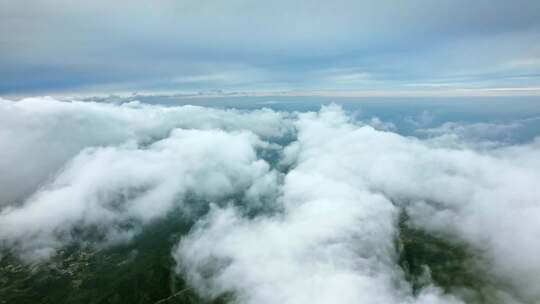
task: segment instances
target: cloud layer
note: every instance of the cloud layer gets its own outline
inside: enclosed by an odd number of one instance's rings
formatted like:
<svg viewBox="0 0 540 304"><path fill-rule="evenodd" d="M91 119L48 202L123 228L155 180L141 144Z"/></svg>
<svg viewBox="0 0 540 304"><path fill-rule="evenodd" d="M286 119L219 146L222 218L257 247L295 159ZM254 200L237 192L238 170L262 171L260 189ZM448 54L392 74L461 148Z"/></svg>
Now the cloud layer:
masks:
<svg viewBox="0 0 540 304"><path fill-rule="evenodd" d="M383 302L388 303L454 303L460 301L449 295L443 296L437 288L429 286L414 297L398 266L394 240L397 234L397 217L400 210L407 212L414 227L437 235L441 235L456 243L465 242L475 257L474 269L487 277L491 287L487 293L488 301L505 303L514 302L532 303L540 297L536 282L540 273L538 237L540 212L539 193L535 186L540 179L539 170L538 143L480 153L472 150L440 148L429 143L354 124L338 107L328 107L317 113L302 114L297 121L298 140L285 149L286 159L294 159L294 168L287 174L283 187L284 212L280 215L252 220L240 217L231 209L215 209L190 236L181 241L175 256L181 265L179 271L186 271L193 283L209 296L226 291L238 292L242 303L327 303L339 298L340 302L363 303ZM209 266L215 275L205 278Z"/></svg>
<svg viewBox="0 0 540 304"><path fill-rule="evenodd" d="M4 174L0 175L0 183L5 187L0 196L0 205L9 202L18 202L54 175L68 160L87 147L118 145L130 141L137 145L145 145L168 136L174 128L209 130L217 129L225 131L248 130L261 137L266 138L278 137L287 132L287 123L282 114L266 110L247 112L210 109L192 106L178 107L169 107L153 106L134 102L117 105L77 101L63 102L50 98L30 98L15 102L0 99L0 120L2 124L0 131L0 167L4 169Z"/></svg>
<svg viewBox="0 0 540 304"><path fill-rule="evenodd" d="M2 193L0 199L0 248L17 253L27 261L45 260L64 246L75 242L100 247L128 241L153 221L158 221L175 210L181 210L195 222L192 230L182 237L171 253L177 262L176 270L201 296L210 299L229 293L240 303L327 303L337 301L344 303L459 303L481 300L490 303L536 303L540 297L540 254L540 189L540 144L537 140L521 145L485 145L478 149L458 136L450 138L444 135L458 133L470 139L488 125L480 124L465 126L450 123L430 131L439 139L406 137L393 132L393 124L374 118L361 123L335 105L323 107L319 112L283 113L269 110L239 111L188 106L182 107L151 106L139 103L113 104L56 100L51 98L36 98L16 102L0 100L2 160ZM438 285L426 271L426 281L417 291L398 262L401 251L399 221L404 213L408 226L466 249L471 258L467 265L484 284L476 291ZM510 124L490 129L503 132L515 126Z"/></svg>
<svg viewBox="0 0 540 304"><path fill-rule="evenodd" d="M540 8L536 0L518 0L511 2L500 0L485 1L441 0L436 3L426 0L416 0L404 2L363 0L315 1L276 1L259 3L243 0L227 1L144 1L136 4L126 1L111 3L107 1L75 2L63 0L46 1L34 0L24 2L8 0L0 3L0 70L3 76L0 94L17 94L25 96L39 92L175 90L187 91L210 90L374 90L378 92L392 90L429 90L445 88L538 88Z"/></svg>

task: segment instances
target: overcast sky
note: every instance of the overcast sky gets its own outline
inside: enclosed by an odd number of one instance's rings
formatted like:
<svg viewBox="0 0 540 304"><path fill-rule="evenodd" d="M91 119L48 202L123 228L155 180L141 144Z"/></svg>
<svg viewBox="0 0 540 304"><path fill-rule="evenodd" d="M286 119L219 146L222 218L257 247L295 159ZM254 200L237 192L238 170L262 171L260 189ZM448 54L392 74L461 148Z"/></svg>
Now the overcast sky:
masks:
<svg viewBox="0 0 540 304"><path fill-rule="evenodd" d="M436 0L373 0L295 1L287 0L261 1L233 0L225 1L187 0L137 1L5 0L0 3L0 95L26 95L65 92L190 91L222 90L227 91L371 91L378 92L472 90L540 92L540 0Z"/></svg>

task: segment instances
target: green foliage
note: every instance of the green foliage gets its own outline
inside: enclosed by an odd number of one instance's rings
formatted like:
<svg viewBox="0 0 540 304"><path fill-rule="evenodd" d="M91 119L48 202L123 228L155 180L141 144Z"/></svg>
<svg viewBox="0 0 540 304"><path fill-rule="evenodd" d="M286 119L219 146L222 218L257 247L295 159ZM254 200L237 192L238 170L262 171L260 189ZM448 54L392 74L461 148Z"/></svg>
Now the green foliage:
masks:
<svg viewBox="0 0 540 304"><path fill-rule="evenodd" d="M129 244L114 246L112 248L93 251L86 247L72 245L62 250L49 262L37 265L27 265L19 261L13 253L6 252L0 262L0 303L32 304L37 303L89 303L104 304L127 303L206 303L186 283L183 279L174 273L174 262L171 256L171 250L181 236L189 231L193 223L178 212L149 226ZM400 217L397 244L399 251L399 263L413 288L413 292L417 293L428 284L435 284L447 292L462 294L467 302L488 303L483 293L485 282L470 266L471 252L465 245L450 241L442 237L428 234L424 231L413 228L409 225L407 215L403 212ZM227 303L232 301L233 295L227 294L213 301L213 303Z"/></svg>
<svg viewBox="0 0 540 304"><path fill-rule="evenodd" d="M158 221L151 225L130 244L92 252L87 247L71 246L59 252L51 261L39 265L29 266L22 263L12 254L7 253L0 262L0 303L32 303L98 303L102 304L125 303L153 303L170 296L176 292L187 288L186 283L173 273L174 263L170 253L179 236L189 230L191 223L177 214L173 214L164 221ZM196 296L192 290L188 289L164 303L202 303L201 299Z"/></svg>
<svg viewBox="0 0 540 304"><path fill-rule="evenodd" d="M418 293L422 288L430 284L440 287L446 292L462 295L468 302L485 303L485 296L481 293L486 283L473 266L471 250L464 244L411 227L408 222L408 215L402 211L399 221L399 237L398 241L399 253L399 264L404 271L407 280L411 283L414 293Z"/></svg>

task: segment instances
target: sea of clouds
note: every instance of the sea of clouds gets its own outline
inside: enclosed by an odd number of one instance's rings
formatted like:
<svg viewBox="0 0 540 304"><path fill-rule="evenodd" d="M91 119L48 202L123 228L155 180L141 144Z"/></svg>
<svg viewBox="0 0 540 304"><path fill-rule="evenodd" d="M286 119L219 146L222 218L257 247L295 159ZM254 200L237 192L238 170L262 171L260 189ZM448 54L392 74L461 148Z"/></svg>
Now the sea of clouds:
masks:
<svg viewBox="0 0 540 304"><path fill-rule="evenodd" d="M324 106L317 112L278 112L266 109L248 111L187 106L169 107L133 102L119 104L59 100L48 97L11 101L0 98L0 249L14 252L29 263L45 261L67 244L82 241L76 231L91 229L101 236L92 246L110 246L129 241L149 224L179 210L197 217L193 229L182 237L171 253L177 263L176 270L204 298L211 299L226 293L233 294L237 303L467 303L463 291L445 291L432 281L415 293L399 264L398 223L400 214L406 211L411 227L465 246L473 258L471 268L485 280L489 303L539 303L540 293L540 139L517 145L483 145L479 150L466 135L479 133L480 125L465 126L449 124L427 131L436 135L424 140L399 135L392 124L378 119L358 120L337 105ZM193 204L205 204L208 211L203 214L189 212ZM246 212L261 205L274 212ZM264 156L269 153L277 154L277 161Z"/></svg>

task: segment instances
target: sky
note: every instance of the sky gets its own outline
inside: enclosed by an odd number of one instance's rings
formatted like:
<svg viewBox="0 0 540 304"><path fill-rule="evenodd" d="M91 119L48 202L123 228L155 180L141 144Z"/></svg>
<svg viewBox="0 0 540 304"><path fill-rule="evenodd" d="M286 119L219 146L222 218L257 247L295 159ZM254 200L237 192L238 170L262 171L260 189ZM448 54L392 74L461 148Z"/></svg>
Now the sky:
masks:
<svg viewBox="0 0 540 304"><path fill-rule="evenodd" d="M220 1L195 0L129 1L8 0L0 2L0 96L111 92L312 92L316 94L481 95L519 94L540 95L540 2L535 0L480 0L476 1L454 0L429 1L425 0L395 1L384 0L286 1L252 1L242 0Z"/></svg>

